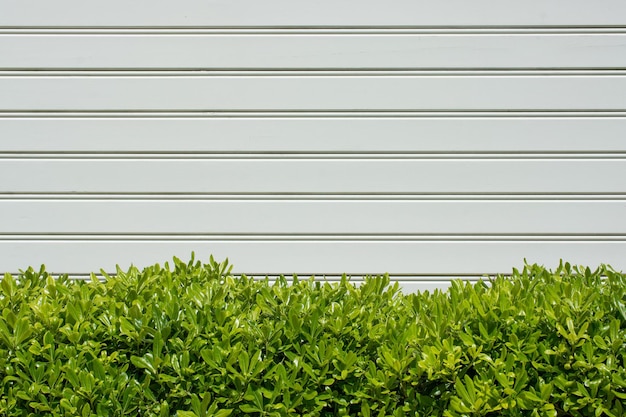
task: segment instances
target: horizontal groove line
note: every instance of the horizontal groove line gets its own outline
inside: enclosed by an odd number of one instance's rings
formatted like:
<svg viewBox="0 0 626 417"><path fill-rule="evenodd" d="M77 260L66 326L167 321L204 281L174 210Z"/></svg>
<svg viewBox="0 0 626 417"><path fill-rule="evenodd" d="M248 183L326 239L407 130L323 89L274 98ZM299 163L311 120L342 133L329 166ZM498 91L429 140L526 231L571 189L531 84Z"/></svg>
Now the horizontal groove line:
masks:
<svg viewBox="0 0 626 417"><path fill-rule="evenodd" d="M100 157L88 156L82 157L78 156L70 157L60 156L42 157L0 156L0 160L9 161L33 162L50 161L79 163L84 162L120 162L124 161L137 163L144 162L179 162L190 161L207 162L211 161L238 162L289 162L300 161L304 163L339 161L369 162L420 161L426 162L430 161L451 162L459 161L476 162L517 162L526 161L530 162L543 161L568 161L572 162L581 161L595 162L610 161L626 161L626 154L621 153L601 155L596 154L586 155L480 155L449 155L445 156L411 155L355 155L351 156L341 155L305 156L307 155L297 156L291 155L282 157L278 156L204 156L190 157L174 156L168 157L164 156L130 157L110 156Z"/></svg>
<svg viewBox="0 0 626 417"><path fill-rule="evenodd" d="M194 25L183 26L177 25L89 25L1 25L0 33L15 33L19 34L30 33L36 34L45 33L66 33L70 34L83 33L90 34L97 33L110 34L119 33L140 34L151 33L159 34L210 33L275 34L344 33L379 33L383 34L388 33L499 33L505 34L514 33L583 33L621 33L626 32L626 26L622 25L340 25L217 25L204 26Z"/></svg>
<svg viewBox="0 0 626 417"><path fill-rule="evenodd" d="M157 118L302 118L449 118L453 117L462 118L538 118L542 117L555 118L590 117L596 118L603 117L626 117L626 109L549 109L545 110L523 109L495 110L491 109L439 109L421 110L399 109L391 110L369 109L331 110L260 110L256 109L244 110L170 110L108 110L104 109L96 110L81 110L77 109L55 110L40 109L22 110L15 110L5 109L0 111L0 119L5 118L144 118L148 119Z"/></svg>
<svg viewBox="0 0 626 417"><path fill-rule="evenodd" d="M553 155L557 156L564 155L607 155L626 154L626 150L604 151L598 151L590 150L586 151L576 150L555 151L549 150L544 151L538 150L509 150L499 151L495 150L483 151L464 150L444 151L435 150L415 151L370 151L358 150L352 151L348 150L336 151L311 151L289 150L249 151L238 150L234 151L198 151L194 150L184 151L161 151L157 150L135 151L87 151L73 150L65 151L57 150L53 151L27 150L22 151L18 150L0 150L0 157L31 156L48 156L52 157L59 156L97 156L110 157L126 156L130 157L143 156L198 156L280 156L284 155L305 156L336 156L354 155L375 156L380 155L387 156L422 155L429 156L462 155L472 156L481 155L518 155L522 156L545 155Z"/></svg>
<svg viewBox="0 0 626 417"><path fill-rule="evenodd" d="M449 29L442 28L422 29L404 29L398 28L376 29L255 29L107 29L9 29L0 28L0 36L60 36L67 37L88 35L93 36L168 36L172 37L199 36L295 36L389 36L473 36L566 36L606 36L626 34L626 28L602 29L550 29L546 28L526 29Z"/></svg>
<svg viewBox="0 0 626 417"><path fill-rule="evenodd" d="M377 70L359 69L326 70L308 69L297 70L287 69L251 70L230 70L226 71L209 69L195 70L176 70L162 69L140 70L39 70L14 70L0 69L0 78L117 78L246 78L296 78L305 77L318 78L322 77L351 78L367 77L376 78L409 78L472 77L476 78L483 77L601 77L626 77L626 68L605 68L591 70L568 69L564 70L538 69L512 70L503 69L493 70L416 70L394 69Z"/></svg>
<svg viewBox="0 0 626 417"><path fill-rule="evenodd" d="M81 197L68 197L64 198L54 197L7 197L0 195L0 206L3 202L16 203L24 202L39 203L59 203L63 202L76 203L97 202L102 203L107 202L120 203L125 202L130 204L143 202L150 203L160 203L168 201L173 201L177 203L186 203L199 202L208 204L213 203L281 203L285 204L294 203L327 203L331 202L346 203L374 203L423 202L438 203L442 202L453 203L467 202L488 203L508 202L515 203L537 202L548 203L606 203L613 202L626 203L626 196L616 197L590 197L586 198L572 197L551 198L547 197L504 197L498 198L490 197L480 198L476 197L472 198L453 197L421 198L416 197L412 198L374 198L343 198L339 197L335 198L324 197L314 198L304 198L300 197L290 198L196 198L160 198L148 197L144 198L94 197L89 198Z"/></svg>
<svg viewBox="0 0 626 417"><path fill-rule="evenodd" d="M74 76L78 75L117 76L163 75L184 76L250 76L301 75L360 76L365 75L370 76L390 74L395 75L431 75L435 76L446 75L535 75L539 74L556 75L623 75L626 71L625 66L585 67L469 67L464 68L438 67L322 67L301 68L281 67L212 67L208 68L196 67L91 67L87 68L71 67L6 67L0 67L0 76Z"/></svg>
<svg viewBox="0 0 626 417"><path fill-rule="evenodd" d="M253 110L132 110L125 111L114 110L34 110L0 110L0 119L145 119L161 118L166 119L238 119L242 118L257 119L307 119L311 118L344 119L363 119L378 118L389 119L420 118L457 118L461 119L474 118L584 118L626 118L626 109L615 109L593 110L589 109L569 110L544 110L522 109L498 110L489 109L477 110L470 109L440 110L320 110L316 111L304 110L269 110L265 111Z"/></svg>
<svg viewBox="0 0 626 417"><path fill-rule="evenodd" d="M626 161L626 155L622 153L616 155L611 154L605 155L548 155L544 156L536 155L523 156L515 155L500 155L496 156L482 155L471 156L463 155L430 156L402 155L393 156L385 155L376 156L368 155L360 155L350 156L342 155L332 156L328 155L322 156L288 156L284 157L268 156L212 156L183 157L179 156L151 156L143 157L131 156L125 157L117 156L103 157L91 156L79 157L53 156L49 157L41 156L0 156L0 160L9 161L37 162L44 161L69 162L85 162L108 161L115 162L124 161L137 163L155 161L171 162L196 161L253 162L308 162L317 161L321 162L336 161L369 162L378 161L382 162L405 161L436 161L447 162L464 161L468 162L529 161L568 161L572 162L581 161L595 162L608 161Z"/></svg>
<svg viewBox="0 0 626 417"><path fill-rule="evenodd" d="M85 232L48 232L44 233L30 232L19 233L9 232L0 232L1 237L11 236L56 238L61 237L80 238L84 237L93 238L119 237L123 238L164 237L162 238L193 237L229 238L255 239L260 238L282 238L286 239L299 238L373 238L415 238L419 239L457 238L461 239L470 238L486 239L507 237L522 238L596 238L600 237L607 238L626 238L626 233L501 233L215 233L193 232L189 233L161 232L128 233L124 232L99 232L95 233Z"/></svg>
<svg viewBox="0 0 626 417"><path fill-rule="evenodd" d="M442 73L459 74L489 73L504 74L555 72L573 73L599 72L597 73L614 72L622 74L626 71L626 66L608 67L553 67L548 67L301 67L297 68L287 67L259 67L255 68L245 67L182 67L178 68L166 67L130 67L126 68L110 67L91 67L87 68L73 67L62 68L58 67L37 67L13 68L0 67L0 75L11 75L56 74L73 74L77 73L94 74L119 74L141 72L150 73L167 73L184 75L189 72L197 72L205 74L225 75L238 74L246 75L251 74L304 74L308 73L319 74L329 74L362 73L375 75L379 73L438 74Z"/></svg>
<svg viewBox="0 0 626 417"><path fill-rule="evenodd" d="M178 151L174 152L164 151L114 151L85 152L79 151L52 151L48 152L36 151L0 151L0 159L80 159L84 158L95 159L225 159L233 158L237 159L246 158L255 159L278 158L282 159L351 158L358 158L409 159L416 158L420 159L457 158L533 158L621 158L626 156L626 150L604 151L406 151L402 152L394 151L264 151Z"/></svg>
<svg viewBox="0 0 626 417"><path fill-rule="evenodd" d="M70 234L64 235L45 234L41 235L19 234L0 234L0 241L13 242L138 242L146 243L173 242L201 243L230 242L256 242L260 243L281 242L288 242L313 243L317 242L330 243L365 243L388 242L402 243L435 242L468 242L472 243L487 242L499 242L518 243L529 242L533 243L552 242L586 243L599 242L607 243L626 242L626 235L536 235L532 236L518 235L471 235L405 236L361 235L357 236L347 235L324 236L302 235L277 236L273 235L199 235L195 234L183 235L168 235L164 234L152 235L124 235L120 234L112 235L95 234L89 235Z"/></svg>
<svg viewBox="0 0 626 417"><path fill-rule="evenodd" d="M1 192L0 200L29 199L46 200L50 199L79 200L106 200L111 199L126 200L163 200L178 200L182 199L195 200L242 200L263 201L270 200L274 201L309 200L350 201L357 200L437 200L445 199L458 200L481 200L485 199L494 200L569 200L619 200L626 199L626 193L479 193L383 193L289 193L152 193L89 193L13 192Z"/></svg>

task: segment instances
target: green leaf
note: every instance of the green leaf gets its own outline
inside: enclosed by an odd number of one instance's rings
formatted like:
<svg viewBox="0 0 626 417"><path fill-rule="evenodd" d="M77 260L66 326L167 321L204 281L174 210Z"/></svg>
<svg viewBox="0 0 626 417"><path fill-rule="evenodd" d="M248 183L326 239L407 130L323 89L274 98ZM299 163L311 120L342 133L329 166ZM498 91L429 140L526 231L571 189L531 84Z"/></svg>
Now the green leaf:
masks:
<svg viewBox="0 0 626 417"><path fill-rule="evenodd" d="M243 404L239 406L240 410L244 412L245 413L251 413L262 412L263 410L248 404Z"/></svg>
<svg viewBox="0 0 626 417"><path fill-rule="evenodd" d="M11 298L13 294L15 286L15 282L11 274L7 273L5 273L3 278L1 282L0 281L0 286L3 292L7 297Z"/></svg>
<svg viewBox="0 0 626 417"><path fill-rule="evenodd" d="M463 402L467 405L473 405L475 401L475 397L472 395L473 393L473 389L471 394L470 393L461 380L457 377L455 383L455 389L457 394Z"/></svg>
<svg viewBox="0 0 626 417"><path fill-rule="evenodd" d="M362 402L361 405L361 413L362 417L370 417L371 415L370 408L367 402Z"/></svg>
<svg viewBox="0 0 626 417"><path fill-rule="evenodd" d="M148 353L143 357L131 356L131 363L137 367L146 370L152 374L152 375L156 375L158 373L153 363L152 354Z"/></svg>
<svg viewBox="0 0 626 417"><path fill-rule="evenodd" d="M534 393L529 391L523 391L519 393L519 397L525 400L529 400L540 404L544 402L541 398Z"/></svg>

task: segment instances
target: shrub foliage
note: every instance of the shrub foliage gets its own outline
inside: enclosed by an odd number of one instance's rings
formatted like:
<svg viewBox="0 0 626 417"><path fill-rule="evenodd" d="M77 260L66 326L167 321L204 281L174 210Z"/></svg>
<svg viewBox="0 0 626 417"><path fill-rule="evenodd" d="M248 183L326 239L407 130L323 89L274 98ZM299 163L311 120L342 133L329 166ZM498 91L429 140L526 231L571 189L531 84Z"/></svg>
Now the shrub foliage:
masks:
<svg viewBox="0 0 626 417"><path fill-rule="evenodd" d="M44 270L29 269L16 277L6 274L0 285L0 416L177 416L182 417L237 416L622 416L626 398L626 276L603 265L595 271L562 263L554 272L531 264L507 277L499 276L474 284L455 280L448 290L403 295L385 276L371 277L358 286L344 278L338 283L280 278L274 282L231 276L227 262L203 264L192 259L188 264L174 258L173 266L152 266L140 271L134 267L101 280L75 281L65 276L54 279Z"/></svg>

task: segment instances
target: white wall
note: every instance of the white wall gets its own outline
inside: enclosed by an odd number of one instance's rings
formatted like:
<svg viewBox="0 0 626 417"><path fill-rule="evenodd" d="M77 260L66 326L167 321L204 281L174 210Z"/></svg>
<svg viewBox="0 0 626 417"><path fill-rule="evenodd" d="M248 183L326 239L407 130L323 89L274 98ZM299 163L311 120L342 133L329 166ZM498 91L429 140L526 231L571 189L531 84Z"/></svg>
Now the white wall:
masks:
<svg viewBox="0 0 626 417"><path fill-rule="evenodd" d="M506 273L526 260L554 267L561 258L577 264L607 263L626 270L626 3L618 1L395 0L287 0L81 1L0 0L0 271L12 272L45 263L50 271L80 276L96 270L164 262L174 255L186 260L193 249L200 259L229 257L237 273L320 275L389 273L408 290L445 286L450 277L475 278L483 274Z"/></svg>

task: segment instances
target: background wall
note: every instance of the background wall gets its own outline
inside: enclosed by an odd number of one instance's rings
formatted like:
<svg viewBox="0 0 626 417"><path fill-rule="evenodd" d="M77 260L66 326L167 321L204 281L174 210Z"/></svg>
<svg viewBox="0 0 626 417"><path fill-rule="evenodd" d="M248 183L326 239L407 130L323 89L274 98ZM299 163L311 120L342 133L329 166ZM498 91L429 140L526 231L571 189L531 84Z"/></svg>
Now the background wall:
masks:
<svg viewBox="0 0 626 417"><path fill-rule="evenodd" d="M114 272L115 264L143 266L178 256L186 260L193 249L200 259L229 257L237 273L320 275L389 273L408 290L445 286L450 277L475 278L483 274L506 273L526 260L556 266L560 258L579 264L609 263L620 270L626 267L626 4L622 1L471 0L405 1L341 0L206 0L200 1L110 0L106 2L0 0L0 271L12 272L45 263L50 271L80 276L101 269Z"/></svg>

